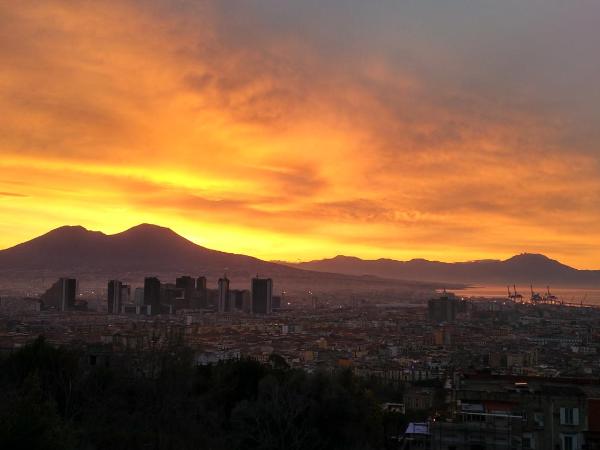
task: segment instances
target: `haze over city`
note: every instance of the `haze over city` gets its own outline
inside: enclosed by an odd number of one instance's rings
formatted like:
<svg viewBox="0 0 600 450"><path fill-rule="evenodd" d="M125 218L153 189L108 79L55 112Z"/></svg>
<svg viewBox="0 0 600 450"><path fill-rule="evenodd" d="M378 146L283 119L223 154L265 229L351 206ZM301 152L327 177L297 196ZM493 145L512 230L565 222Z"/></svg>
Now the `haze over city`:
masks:
<svg viewBox="0 0 600 450"><path fill-rule="evenodd" d="M343 254L367 258L458 260L505 259L522 252L543 253L579 269L599 269L600 236L599 91L600 61L598 57L600 3L593 1L380 1L134 1L0 1L0 137L0 249L9 247L68 223L112 234L142 222L161 224L206 247L272 260L305 261Z"/></svg>

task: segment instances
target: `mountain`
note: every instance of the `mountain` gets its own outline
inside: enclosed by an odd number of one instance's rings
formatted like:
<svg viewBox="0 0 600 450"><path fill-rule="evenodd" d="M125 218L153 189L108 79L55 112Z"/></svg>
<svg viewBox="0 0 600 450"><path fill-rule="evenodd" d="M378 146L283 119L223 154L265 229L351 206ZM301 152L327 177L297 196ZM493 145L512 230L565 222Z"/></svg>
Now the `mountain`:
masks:
<svg viewBox="0 0 600 450"><path fill-rule="evenodd" d="M106 280L114 277L135 283L141 282L144 276L156 275L172 281L174 277L184 274L195 276L204 275L213 280L227 272L229 279L248 282L249 278L256 275L272 277L281 286L307 289L318 285L322 290L351 289L363 290L382 289L407 289L428 290L440 287L431 283L421 283L382 279L371 276L357 276L306 270L266 261L249 256L222 252L206 248L189 241L168 228L147 224L141 224L123 232L111 235L88 230L80 226L63 226L31 240L4 250L0 250L0 287L6 288L18 281L31 284L31 280L42 279L41 284L46 284L52 277L72 276L85 280L88 285L105 285Z"/></svg>
<svg viewBox="0 0 600 450"><path fill-rule="evenodd" d="M535 284L544 286L548 284L557 285L589 287L600 286L600 270L578 270L542 255L524 253L505 260L486 260L452 263L415 259L408 261L400 261L389 259L365 260L356 257L338 256L333 258L299 263L289 263L290 266L309 270L335 272L356 275L369 275L390 278L456 283L477 284Z"/></svg>
<svg viewBox="0 0 600 450"><path fill-rule="evenodd" d="M157 275L171 278L180 274L204 275L214 279L226 272L231 279L247 279L257 274L298 286L317 285L322 288L366 290L370 289L403 288L417 289L439 287L441 282L449 287L458 284L534 284L539 285L600 286L600 271L578 270L539 254L521 254L505 260L487 260L453 263L448 263L418 259L403 262L390 259L366 260L344 256L295 264L265 261L249 256L222 252L197 245L167 228L149 224L141 224L120 233L109 235L79 226L64 226L16 246L0 251L0 281L20 277L24 279L38 277L73 276L103 280L114 277L140 281L145 275Z"/></svg>
<svg viewBox="0 0 600 450"><path fill-rule="evenodd" d="M66 226L58 228L36 238L8 249L0 251L0 270L12 269L31 270L37 269L68 270L119 270L136 271L140 270L163 271L185 269L203 269L218 270L221 274L228 269L237 270L247 270L251 268L255 271L280 269L289 272L289 268L247 256L220 252L197 245L167 228L149 224L141 224L123 232L111 235L95 231L90 231L80 226Z"/></svg>

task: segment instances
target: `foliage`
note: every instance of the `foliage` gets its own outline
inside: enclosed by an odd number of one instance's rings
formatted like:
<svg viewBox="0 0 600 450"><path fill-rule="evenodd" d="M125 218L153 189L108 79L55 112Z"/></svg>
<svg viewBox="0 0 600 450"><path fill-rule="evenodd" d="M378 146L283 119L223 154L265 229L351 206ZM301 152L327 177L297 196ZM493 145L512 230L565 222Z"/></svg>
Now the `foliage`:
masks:
<svg viewBox="0 0 600 450"><path fill-rule="evenodd" d="M373 392L349 371L310 374L289 368L282 358L275 356L266 365L250 360L229 361L207 366L195 367L190 352L182 348L148 354L133 354L128 365L89 365L81 352L52 347L41 338L0 361L0 448L47 449L176 449L254 449L259 450L294 449L360 449L381 448L383 440L383 417Z"/></svg>

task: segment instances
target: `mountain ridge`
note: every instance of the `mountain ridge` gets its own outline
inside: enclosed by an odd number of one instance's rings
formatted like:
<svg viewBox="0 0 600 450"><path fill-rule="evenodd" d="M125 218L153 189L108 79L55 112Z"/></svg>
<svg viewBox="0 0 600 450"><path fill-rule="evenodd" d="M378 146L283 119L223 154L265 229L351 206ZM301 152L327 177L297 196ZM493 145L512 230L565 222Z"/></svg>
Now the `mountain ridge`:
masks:
<svg viewBox="0 0 600 450"><path fill-rule="evenodd" d="M59 227L32 239L0 251L0 270L16 266L21 269L34 268L66 268L81 264L85 267L104 266L108 262L118 267L136 268L147 265L150 256L168 263L174 259L184 259L193 255L197 264L202 256L226 263L229 257L243 258L247 262L259 262L270 268L278 265L249 256L212 250L197 244L178 234L170 228L144 223L113 234L108 234L98 231L89 230L79 225L74 226L70 225Z"/></svg>
<svg viewBox="0 0 600 450"><path fill-rule="evenodd" d="M71 276L81 278L101 285L113 277L137 282L145 276L155 275L167 279L186 274L203 275L215 280L226 272L229 279L247 280L256 275L272 277L301 289L314 284L325 290L377 290L390 288L399 292L410 290L431 290L442 286L434 283L422 283L409 280L385 279L369 275L352 275L306 270L263 260L247 255L223 252L198 245L168 228L150 224L141 224L118 233L112 234L88 230L81 226L62 226L32 239L0 251L0 278L2 285L7 286L17 279L22 283L37 278L45 279L60 276Z"/></svg>
<svg viewBox="0 0 600 450"><path fill-rule="evenodd" d="M98 274L118 276L123 273L170 274L198 273L216 277L226 272L234 277L249 277L255 274L313 282L318 279L342 283L346 282L379 284L392 283L443 285L486 284L535 284L600 286L600 271L575 269L541 254L525 253L503 260L490 259L450 263L416 258L406 261L383 258L367 260L352 256L338 255L332 258L298 263L266 261L250 256L213 250L194 243L167 227L144 223L118 233L110 234L89 230L79 225L68 225L57 228L30 240L0 251L0 272L16 271L22 273L47 271L68 274Z"/></svg>
<svg viewBox="0 0 600 450"><path fill-rule="evenodd" d="M298 263L280 263L309 270L326 271L356 275L360 274L391 278L399 278L441 282L473 284L478 283L506 285L516 283L580 285L585 286L600 286L600 270L588 270L576 269L542 254L536 253L522 253L503 260L489 259L449 263L418 258L405 261L383 258L367 260L352 256L339 255L329 258Z"/></svg>

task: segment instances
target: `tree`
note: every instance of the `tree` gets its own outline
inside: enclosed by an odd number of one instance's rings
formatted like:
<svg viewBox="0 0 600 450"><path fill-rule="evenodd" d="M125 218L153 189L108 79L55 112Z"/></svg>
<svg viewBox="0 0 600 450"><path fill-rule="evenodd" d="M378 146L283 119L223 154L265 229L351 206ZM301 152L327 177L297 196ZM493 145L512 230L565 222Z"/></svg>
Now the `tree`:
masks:
<svg viewBox="0 0 600 450"><path fill-rule="evenodd" d="M2 408L0 412L0 448L19 450L68 450L75 447L75 435L68 425L64 422L58 413L56 405L51 399L46 398L42 390L39 377L34 374L27 377L22 386L18 391L9 392L3 391Z"/></svg>

